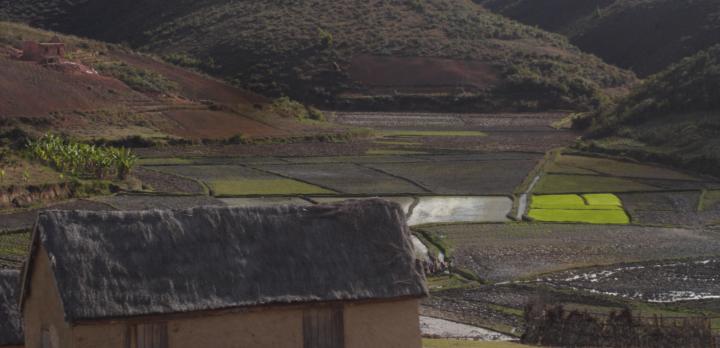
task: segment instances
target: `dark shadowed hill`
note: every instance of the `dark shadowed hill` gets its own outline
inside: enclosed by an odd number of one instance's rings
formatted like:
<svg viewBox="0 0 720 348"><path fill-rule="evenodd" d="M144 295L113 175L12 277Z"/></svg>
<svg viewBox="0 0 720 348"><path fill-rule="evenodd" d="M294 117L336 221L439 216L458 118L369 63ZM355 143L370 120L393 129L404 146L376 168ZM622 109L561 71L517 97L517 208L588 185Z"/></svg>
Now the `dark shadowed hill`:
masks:
<svg viewBox="0 0 720 348"><path fill-rule="evenodd" d="M136 48L156 53L175 63L201 69L263 94L275 96L285 94L297 99L336 108L435 109L451 110L546 109L586 109L597 105L609 95L616 95L635 81L632 74L609 65L569 44L564 37L520 24L488 11L469 0L275 1L180 0L126 1L92 0L2 0L0 16L66 32L117 42L125 42Z"/></svg>
<svg viewBox="0 0 720 348"><path fill-rule="evenodd" d="M588 52L596 54L608 62L634 71L641 76L646 76L660 71L674 62L720 42L720 3L716 0L517 0L475 0L492 10L529 25L535 25L546 30L557 32L568 36L573 44Z"/></svg>
<svg viewBox="0 0 720 348"><path fill-rule="evenodd" d="M591 129L596 140L590 144L596 149L672 163L687 168L720 176L720 44L683 60L664 71L651 77L615 106L597 113L593 118Z"/></svg>

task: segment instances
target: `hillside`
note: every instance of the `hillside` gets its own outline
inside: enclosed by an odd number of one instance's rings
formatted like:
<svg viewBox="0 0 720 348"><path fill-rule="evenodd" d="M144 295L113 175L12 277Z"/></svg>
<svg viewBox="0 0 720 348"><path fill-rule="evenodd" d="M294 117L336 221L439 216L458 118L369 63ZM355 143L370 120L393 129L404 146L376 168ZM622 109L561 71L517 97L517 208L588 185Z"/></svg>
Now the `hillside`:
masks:
<svg viewBox="0 0 720 348"><path fill-rule="evenodd" d="M28 22L43 27L115 42L124 42L139 50L153 52L175 63L200 69L265 95L288 95L296 99L332 108L376 109L436 109L466 111L561 109L588 109L600 104L608 95L617 95L635 81L632 74L616 68L580 51L561 36L523 25L492 13L468 0L349 1L228 1L224 0L180 1L128 1L79 0L6 0L0 17Z"/></svg>
<svg viewBox="0 0 720 348"><path fill-rule="evenodd" d="M592 120L590 149L610 152L670 163L689 169L716 175L720 175L720 44L686 59L651 77L624 99L615 106L597 113Z"/></svg>
<svg viewBox="0 0 720 348"><path fill-rule="evenodd" d="M535 26L568 36L573 44L588 52L595 54L610 63L631 70L644 77L658 72L675 62L720 42L720 7L716 0L546 0L542 1L530 0L475 0L488 8L526 24Z"/></svg>
<svg viewBox="0 0 720 348"><path fill-rule="evenodd" d="M286 110L280 110L272 100L208 77L117 46L70 36L59 36L67 48L66 59L58 63L44 63L18 59L23 42L28 40L47 42L56 34L13 23L0 22L0 131L0 139L4 130L18 129L37 134L48 131L61 132L80 138L113 141L137 136L157 142L212 140L267 138L285 138L341 131L322 124L299 120Z"/></svg>

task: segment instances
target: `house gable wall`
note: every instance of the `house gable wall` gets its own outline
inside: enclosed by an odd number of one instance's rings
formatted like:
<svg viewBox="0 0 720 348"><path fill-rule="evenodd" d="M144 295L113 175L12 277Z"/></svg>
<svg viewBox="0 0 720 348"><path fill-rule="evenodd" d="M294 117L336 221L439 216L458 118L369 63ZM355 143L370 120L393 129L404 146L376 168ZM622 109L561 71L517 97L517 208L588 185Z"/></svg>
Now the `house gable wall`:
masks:
<svg viewBox="0 0 720 348"><path fill-rule="evenodd" d="M345 324L345 348L363 348L372 347L395 348L418 348L422 347L419 318L419 299L410 299L401 301L358 304L349 304L345 306L344 316Z"/></svg>
<svg viewBox="0 0 720 348"><path fill-rule="evenodd" d="M54 343L53 347L62 348L72 348L72 332L70 327L65 321L61 302L50 264L48 254L44 248L39 247L34 258L30 272L30 292L24 296L23 319L26 347L41 347L42 330L48 330L50 338Z"/></svg>

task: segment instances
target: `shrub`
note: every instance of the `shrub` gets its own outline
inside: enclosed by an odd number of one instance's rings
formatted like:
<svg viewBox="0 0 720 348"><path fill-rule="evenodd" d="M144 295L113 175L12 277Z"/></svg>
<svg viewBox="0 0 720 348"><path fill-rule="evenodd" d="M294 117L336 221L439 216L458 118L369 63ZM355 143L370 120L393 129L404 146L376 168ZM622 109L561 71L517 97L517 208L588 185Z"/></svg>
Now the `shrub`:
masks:
<svg viewBox="0 0 720 348"><path fill-rule="evenodd" d="M277 99L272 103L272 107L275 112L287 117L293 117L299 120L308 120L325 121L324 113L316 108L304 105L287 97L282 97Z"/></svg>
<svg viewBox="0 0 720 348"><path fill-rule="evenodd" d="M137 68L121 62L111 62L109 63L102 63L95 66L100 73L114 77L123 82L133 89L143 93L162 93L167 94L177 91L177 85L160 74L155 72Z"/></svg>

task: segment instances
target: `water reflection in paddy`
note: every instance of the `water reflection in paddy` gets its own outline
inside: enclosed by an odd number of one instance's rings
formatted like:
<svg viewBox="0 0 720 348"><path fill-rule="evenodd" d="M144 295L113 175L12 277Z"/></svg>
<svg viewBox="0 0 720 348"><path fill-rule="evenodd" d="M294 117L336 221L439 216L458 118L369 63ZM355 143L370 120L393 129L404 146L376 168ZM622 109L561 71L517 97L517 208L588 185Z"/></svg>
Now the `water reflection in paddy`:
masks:
<svg viewBox="0 0 720 348"><path fill-rule="evenodd" d="M505 197L468 196L458 197L425 197L398 196L394 197L382 197L382 198L399 204L408 216L408 224L412 226L425 224L471 222L469 223L496 222L506 222L513 205L512 199ZM287 204L298 205L308 205L315 202L319 204L340 202L351 199L368 199L366 198L338 197L309 197L305 199L298 197L270 197L266 198L234 198L222 199L229 206L241 207L283 205Z"/></svg>
<svg viewBox="0 0 720 348"><path fill-rule="evenodd" d="M511 212L513 201L507 197L420 197L418 203L413 209L408 220L410 226L435 223L479 222L505 222L509 220L507 216Z"/></svg>

